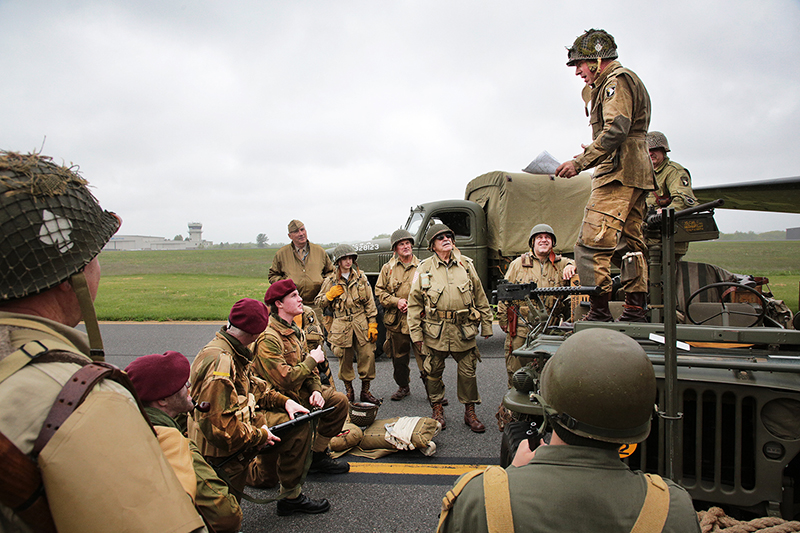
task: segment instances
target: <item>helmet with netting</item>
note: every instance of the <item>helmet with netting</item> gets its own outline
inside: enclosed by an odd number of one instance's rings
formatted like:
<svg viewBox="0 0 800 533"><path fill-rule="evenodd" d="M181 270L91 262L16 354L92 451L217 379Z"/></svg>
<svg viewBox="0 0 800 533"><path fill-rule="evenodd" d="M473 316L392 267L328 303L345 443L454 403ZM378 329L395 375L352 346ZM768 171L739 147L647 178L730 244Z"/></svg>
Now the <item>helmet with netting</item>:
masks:
<svg viewBox="0 0 800 533"><path fill-rule="evenodd" d="M413 246L414 242L414 239L412 234L406 230L401 228L394 231L391 236L391 249L394 250L395 246L400 242L404 240L409 240Z"/></svg>
<svg viewBox="0 0 800 533"><path fill-rule="evenodd" d="M568 59L567 66L576 66L580 61L595 59L615 59L618 57L616 44L614 38L604 30L591 29L586 31L581 35L576 38L572 46L568 48Z"/></svg>
<svg viewBox="0 0 800 533"><path fill-rule="evenodd" d="M449 233L454 236L452 237L453 245L455 245L455 241L454 232L446 225L441 223L437 223L432 225L426 232L426 239L428 242L428 249L432 251L433 247L434 239L439 235L445 233Z"/></svg>
<svg viewBox="0 0 800 533"><path fill-rule="evenodd" d="M532 248L534 239L536 235L543 233L548 234L551 238L553 248L556 244L556 236L551 226L547 224L542 223L534 226L531 231L529 237L528 243L530 248Z"/></svg>
<svg viewBox="0 0 800 533"><path fill-rule="evenodd" d="M54 287L79 272L97 256L119 227L121 221L113 213L103 210L89 190L87 181L78 174L76 168L56 165L50 158L36 153L24 154L2 151L0 157L0 274L2 278L0 300L4 301L33 295Z"/></svg>
<svg viewBox="0 0 800 533"><path fill-rule="evenodd" d="M646 134L646 139L649 151L650 150L661 148L666 152L670 151L667 138L662 132L656 131L651 131Z"/></svg>
<svg viewBox="0 0 800 533"><path fill-rule="evenodd" d="M333 262L336 263L341 259L348 256L352 256L354 261L357 260L358 255L354 247L348 244L340 244L336 246L333 252Z"/></svg>
<svg viewBox="0 0 800 533"><path fill-rule="evenodd" d="M581 437L611 443L632 443L644 441L649 433L657 392L655 375L652 364L641 346L632 338L617 331L599 328L592 328L575 333L565 341L544 367L540 379L541 398L550 420L572 433Z"/></svg>

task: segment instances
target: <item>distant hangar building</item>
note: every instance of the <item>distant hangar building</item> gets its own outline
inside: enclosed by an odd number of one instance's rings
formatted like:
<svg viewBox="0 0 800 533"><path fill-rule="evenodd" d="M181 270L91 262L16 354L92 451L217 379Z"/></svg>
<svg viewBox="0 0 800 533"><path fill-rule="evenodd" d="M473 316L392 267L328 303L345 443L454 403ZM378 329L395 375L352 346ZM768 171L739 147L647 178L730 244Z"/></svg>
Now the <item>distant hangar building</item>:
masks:
<svg viewBox="0 0 800 533"><path fill-rule="evenodd" d="M789 240L800 240L800 227L796 227L798 228L790 228L786 229L786 239Z"/></svg>
<svg viewBox="0 0 800 533"><path fill-rule="evenodd" d="M163 237L154 236L132 235L114 235L109 242L105 245L104 250L185 250L196 249L213 245L212 241L204 241L202 238L202 223L196 222L192 222L188 224L189 232L189 238L181 241L169 240Z"/></svg>

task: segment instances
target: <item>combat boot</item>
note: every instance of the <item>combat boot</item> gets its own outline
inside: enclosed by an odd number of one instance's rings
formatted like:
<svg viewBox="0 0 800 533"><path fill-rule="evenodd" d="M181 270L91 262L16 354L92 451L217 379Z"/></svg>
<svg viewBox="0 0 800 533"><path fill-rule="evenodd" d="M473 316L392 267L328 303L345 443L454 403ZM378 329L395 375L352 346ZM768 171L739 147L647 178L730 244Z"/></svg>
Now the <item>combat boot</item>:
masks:
<svg viewBox="0 0 800 533"><path fill-rule="evenodd" d="M590 295L590 310L582 319L583 321L614 322L609 307L610 293L606 293L599 295Z"/></svg>
<svg viewBox="0 0 800 533"><path fill-rule="evenodd" d="M443 407L441 402L437 402L432 404L433 413L432 414L432 418L440 423L442 430L446 429L446 421Z"/></svg>
<svg viewBox="0 0 800 533"><path fill-rule="evenodd" d="M476 415L475 410L475 403L469 403L465 405L465 411L464 420L465 424L469 426L472 431L478 433L482 433L485 431L485 427L479 420Z"/></svg>
<svg viewBox="0 0 800 533"><path fill-rule="evenodd" d="M331 475L348 473L350 469L349 463L333 459L327 449L319 452L312 452L312 461L309 469L309 473L331 474Z"/></svg>
<svg viewBox="0 0 800 533"><path fill-rule="evenodd" d="M345 391L348 402L352 403L354 400L354 390L351 381L344 381Z"/></svg>
<svg viewBox="0 0 800 533"><path fill-rule="evenodd" d="M409 385L404 387L399 387L398 390L389 398L393 401L399 401L410 394L410 389Z"/></svg>
<svg viewBox="0 0 800 533"><path fill-rule="evenodd" d="M370 393L370 381L362 380L362 387L360 395L360 399L362 402L366 402L378 405L382 403L383 398L377 398Z"/></svg>
<svg viewBox="0 0 800 533"><path fill-rule="evenodd" d="M633 292L631 293L626 293L625 302L623 312L617 321L620 322L648 322L646 314L646 298L647 294L644 292Z"/></svg>
<svg viewBox="0 0 800 533"><path fill-rule="evenodd" d="M301 493L298 497L291 499L286 498L278 500L276 511L279 516L288 516L298 512L308 514L317 514L326 512L330 509L330 505L327 499L314 500Z"/></svg>

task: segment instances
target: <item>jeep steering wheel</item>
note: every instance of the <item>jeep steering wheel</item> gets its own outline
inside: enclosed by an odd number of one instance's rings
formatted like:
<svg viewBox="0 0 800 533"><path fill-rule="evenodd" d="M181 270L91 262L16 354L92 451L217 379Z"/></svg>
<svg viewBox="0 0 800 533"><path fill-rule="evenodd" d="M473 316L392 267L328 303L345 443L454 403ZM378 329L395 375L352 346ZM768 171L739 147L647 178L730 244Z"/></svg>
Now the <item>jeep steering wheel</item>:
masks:
<svg viewBox="0 0 800 533"><path fill-rule="evenodd" d="M766 314L767 306L767 302L763 295L753 288L736 282L717 282L705 286L697 290L691 295L686 303L686 316L692 324L698 325L702 325L718 317L723 316L723 323L730 322L730 315L741 315L755 318L753 322L743 327L752 327L763 322ZM719 303L723 306L721 311L700 321L695 320L691 314L691 305L694 299L699 295L712 289L728 288L721 292ZM727 307L724 298L735 289L749 292L757 296L761 305L760 313L751 313L734 310Z"/></svg>

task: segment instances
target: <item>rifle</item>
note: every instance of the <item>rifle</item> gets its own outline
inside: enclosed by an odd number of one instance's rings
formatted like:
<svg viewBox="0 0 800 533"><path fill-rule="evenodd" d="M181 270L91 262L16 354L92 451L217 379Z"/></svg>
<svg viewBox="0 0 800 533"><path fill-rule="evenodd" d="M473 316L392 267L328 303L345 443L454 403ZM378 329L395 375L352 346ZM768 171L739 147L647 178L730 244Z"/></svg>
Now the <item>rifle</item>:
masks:
<svg viewBox="0 0 800 533"><path fill-rule="evenodd" d="M10 508L29 526L35 531L55 533L56 529L47 503L40 471L35 463L9 440L4 434L0 433L0 464L2 464L2 484L0 484L0 502Z"/></svg>

